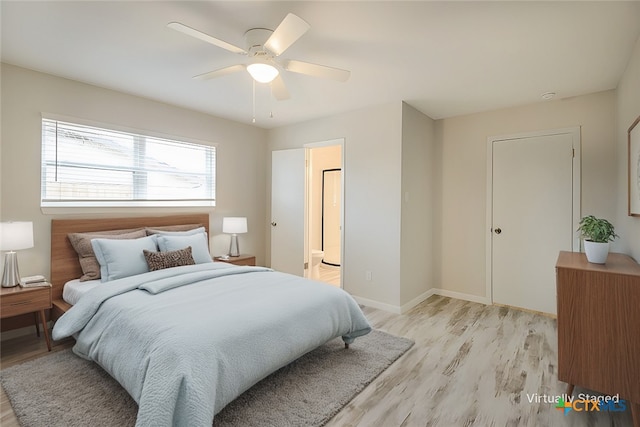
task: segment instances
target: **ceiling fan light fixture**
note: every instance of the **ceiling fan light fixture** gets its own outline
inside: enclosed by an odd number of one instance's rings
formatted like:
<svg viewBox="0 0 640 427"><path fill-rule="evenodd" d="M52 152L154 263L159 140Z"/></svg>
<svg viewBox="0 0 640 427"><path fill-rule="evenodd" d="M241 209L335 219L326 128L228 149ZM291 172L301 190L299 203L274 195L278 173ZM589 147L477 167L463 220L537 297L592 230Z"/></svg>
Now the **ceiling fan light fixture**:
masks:
<svg viewBox="0 0 640 427"><path fill-rule="evenodd" d="M277 68L269 64L258 62L254 62L246 67L249 73L253 79L260 83L270 83L278 76L279 72Z"/></svg>

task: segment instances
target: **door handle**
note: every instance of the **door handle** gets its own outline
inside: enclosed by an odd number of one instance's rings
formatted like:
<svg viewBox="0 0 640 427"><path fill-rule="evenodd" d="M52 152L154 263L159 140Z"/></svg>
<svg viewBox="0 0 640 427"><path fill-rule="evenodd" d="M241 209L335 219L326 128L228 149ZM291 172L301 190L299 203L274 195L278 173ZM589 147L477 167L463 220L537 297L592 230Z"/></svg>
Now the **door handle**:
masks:
<svg viewBox="0 0 640 427"><path fill-rule="evenodd" d="M497 234L501 234L502 231L501 228L497 228L493 231Z"/></svg>
<svg viewBox="0 0 640 427"><path fill-rule="evenodd" d="M277 224L276 222L271 222L271 226L275 227Z"/></svg>

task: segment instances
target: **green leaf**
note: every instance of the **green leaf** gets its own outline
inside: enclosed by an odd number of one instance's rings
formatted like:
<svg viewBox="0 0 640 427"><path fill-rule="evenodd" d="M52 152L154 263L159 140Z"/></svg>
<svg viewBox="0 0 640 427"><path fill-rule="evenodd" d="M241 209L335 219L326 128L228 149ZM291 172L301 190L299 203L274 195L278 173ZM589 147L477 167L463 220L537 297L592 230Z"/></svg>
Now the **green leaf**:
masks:
<svg viewBox="0 0 640 427"><path fill-rule="evenodd" d="M619 236L615 234L614 227L610 222L605 219L599 219L592 215L588 215L581 219L577 230L583 239L595 242L605 243L613 240Z"/></svg>

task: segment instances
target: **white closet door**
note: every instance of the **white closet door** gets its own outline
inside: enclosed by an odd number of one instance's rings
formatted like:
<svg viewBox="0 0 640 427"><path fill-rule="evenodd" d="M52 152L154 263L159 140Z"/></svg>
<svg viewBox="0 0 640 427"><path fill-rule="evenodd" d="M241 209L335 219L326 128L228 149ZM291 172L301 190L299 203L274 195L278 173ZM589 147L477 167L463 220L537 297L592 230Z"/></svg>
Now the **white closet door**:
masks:
<svg viewBox="0 0 640 427"><path fill-rule="evenodd" d="M559 250L571 251L574 237L573 222L573 154L574 134L559 134L527 137L494 141L492 149L493 154L492 259L492 282L493 302L548 313L556 314L555 265Z"/></svg>

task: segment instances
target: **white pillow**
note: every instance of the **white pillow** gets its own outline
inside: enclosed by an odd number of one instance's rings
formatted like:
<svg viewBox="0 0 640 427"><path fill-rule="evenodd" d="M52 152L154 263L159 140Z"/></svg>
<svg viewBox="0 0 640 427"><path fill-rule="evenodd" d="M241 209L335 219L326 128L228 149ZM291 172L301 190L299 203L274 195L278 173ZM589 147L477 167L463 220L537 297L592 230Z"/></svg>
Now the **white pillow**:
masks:
<svg viewBox="0 0 640 427"><path fill-rule="evenodd" d="M153 235L157 237L157 241L160 251L172 251L186 248L191 245L193 258L196 264L213 262L209 252L207 233L202 232L197 234L187 235Z"/></svg>
<svg viewBox="0 0 640 427"><path fill-rule="evenodd" d="M101 268L101 281L105 282L134 275L141 274L149 271L147 263L142 250L157 251L156 235L135 239L106 239L100 238L92 239L91 243Z"/></svg>
<svg viewBox="0 0 640 427"><path fill-rule="evenodd" d="M147 228L146 231L149 236L154 234L161 235L178 235L176 236L184 235L182 236L204 233L206 234L206 230L205 227L200 227L194 229L183 231L168 231L159 229L155 229Z"/></svg>

